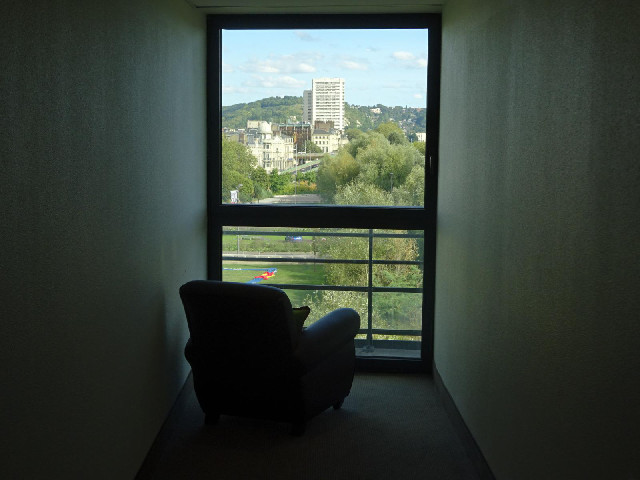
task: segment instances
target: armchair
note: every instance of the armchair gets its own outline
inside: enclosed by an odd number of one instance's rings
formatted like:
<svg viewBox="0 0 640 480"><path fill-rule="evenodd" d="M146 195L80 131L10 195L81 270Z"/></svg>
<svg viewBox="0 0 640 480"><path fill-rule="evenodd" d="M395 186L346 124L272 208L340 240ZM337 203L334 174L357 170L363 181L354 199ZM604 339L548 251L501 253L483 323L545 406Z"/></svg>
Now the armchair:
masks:
<svg viewBox="0 0 640 480"><path fill-rule="evenodd" d="M272 286L213 281L198 280L187 283L179 289L191 335L185 347L185 355L192 368L195 392L208 424L216 423L220 414L267 419L293 423L293 434L302 434L308 420L331 406L338 409L350 391L355 370L355 355L354 338L360 327L360 317L353 309L343 308L333 311L302 331L293 321L292 306L285 292Z"/></svg>

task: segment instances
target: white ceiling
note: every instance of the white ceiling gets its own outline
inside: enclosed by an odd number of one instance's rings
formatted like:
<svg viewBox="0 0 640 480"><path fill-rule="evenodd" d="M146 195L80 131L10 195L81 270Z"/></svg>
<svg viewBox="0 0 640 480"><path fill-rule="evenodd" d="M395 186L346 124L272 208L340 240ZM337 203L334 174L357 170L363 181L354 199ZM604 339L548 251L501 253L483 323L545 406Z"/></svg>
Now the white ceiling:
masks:
<svg viewBox="0 0 640 480"><path fill-rule="evenodd" d="M397 4L390 0L274 0L270 1L260 0L185 0L191 5L204 13L211 14L243 14L254 13L265 14L269 13L278 14L324 13L424 13L441 12L444 0L398 0Z"/></svg>

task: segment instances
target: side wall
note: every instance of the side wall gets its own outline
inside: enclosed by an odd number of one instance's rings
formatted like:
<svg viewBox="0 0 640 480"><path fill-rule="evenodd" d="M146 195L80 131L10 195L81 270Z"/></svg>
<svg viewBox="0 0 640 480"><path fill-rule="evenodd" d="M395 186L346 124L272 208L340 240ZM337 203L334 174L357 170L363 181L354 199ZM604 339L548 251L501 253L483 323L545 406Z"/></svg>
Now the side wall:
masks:
<svg viewBox="0 0 640 480"><path fill-rule="evenodd" d="M177 291L182 282L206 276L205 19L181 0L123 0L88 2L78 0L19 2L3 2L0 24L0 85L2 114L0 118L0 258L0 303L1 449L0 478L133 478L189 371L182 352L188 334Z"/></svg>
<svg viewBox="0 0 640 480"><path fill-rule="evenodd" d="M593 1L531 2L447 0L443 14L443 51L435 342L435 365L497 479L640 479L640 384L637 377L640 370L640 221L640 39L640 4L630 1Z"/></svg>

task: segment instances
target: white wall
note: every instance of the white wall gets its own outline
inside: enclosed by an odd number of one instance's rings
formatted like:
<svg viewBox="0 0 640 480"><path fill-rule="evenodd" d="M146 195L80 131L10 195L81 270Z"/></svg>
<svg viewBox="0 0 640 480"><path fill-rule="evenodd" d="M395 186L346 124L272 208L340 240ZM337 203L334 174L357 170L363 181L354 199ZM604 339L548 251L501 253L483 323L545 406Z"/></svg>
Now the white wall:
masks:
<svg viewBox="0 0 640 480"><path fill-rule="evenodd" d="M205 20L182 0L118 0L102 2L70 1L3 2L0 20L0 109L0 219L0 307L1 445L0 478L133 478L189 371L182 352L188 334L177 290L187 280L204 277L206 271L205 106Z"/></svg>
<svg viewBox="0 0 640 480"><path fill-rule="evenodd" d="M447 0L443 14L443 52L435 342L435 364L461 413L498 479L640 479L640 219L640 3L631 1L590 1L579 0L531 2Z"/></svg>

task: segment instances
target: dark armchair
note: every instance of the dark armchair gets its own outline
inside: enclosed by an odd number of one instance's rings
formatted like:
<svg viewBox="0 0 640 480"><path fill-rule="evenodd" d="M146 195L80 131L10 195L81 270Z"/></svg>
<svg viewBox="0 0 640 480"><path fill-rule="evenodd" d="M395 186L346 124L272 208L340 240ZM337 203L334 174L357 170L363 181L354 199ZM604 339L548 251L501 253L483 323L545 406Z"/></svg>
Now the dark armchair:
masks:
<svg viewBox="0 0 640 480"><path fill-rule="evenodd" d="M293 434L303 434L307 420L330 407L340 408L351 387L355 368L354 338L360 327L360 316L351 308L342 308L334 311L302 330L294 323L291 303L284 291L270 286L214 281L195 280L180 287L180 294L186 313L190 334L185 350L185 355L192 368L195 392L208 424L216 423L220 414L267 419L293 423Z"/></svg>

